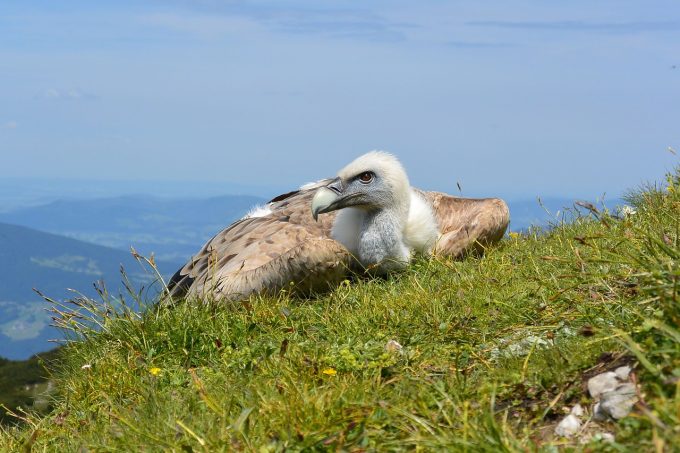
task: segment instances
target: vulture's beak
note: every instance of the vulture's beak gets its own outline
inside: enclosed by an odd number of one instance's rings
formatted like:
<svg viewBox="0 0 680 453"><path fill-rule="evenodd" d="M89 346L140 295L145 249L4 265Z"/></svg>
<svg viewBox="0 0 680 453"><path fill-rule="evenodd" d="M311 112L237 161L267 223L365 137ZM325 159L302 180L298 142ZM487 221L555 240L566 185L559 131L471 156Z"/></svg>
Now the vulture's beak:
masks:
<svg viewBox="0 0 680 453"><path fill-rule="evenodd" d="M326 186L319 188L312 199L311 208L313 218L317 221L319 214L333 211L344 207L343 203L344 199L343 194L344 186L342 181L340 178L336 178Z"/></svg>

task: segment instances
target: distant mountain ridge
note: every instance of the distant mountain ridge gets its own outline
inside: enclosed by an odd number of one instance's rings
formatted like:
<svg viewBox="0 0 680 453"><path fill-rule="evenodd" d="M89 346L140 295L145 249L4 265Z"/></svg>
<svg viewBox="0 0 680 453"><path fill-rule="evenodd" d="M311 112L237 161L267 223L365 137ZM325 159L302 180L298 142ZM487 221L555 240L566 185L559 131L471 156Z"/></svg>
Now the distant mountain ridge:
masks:
<svg viewBox="0 0 680 453"><path fill-rule="evenodd" d="M102 180L46 178L10 178L0 178L0 212L7 212L25 207L43 205L59 200L91 200L143 194L168 199L190 198L195 199L204 199L212 197L219 197L225 194L269 197L289 190L289 186L278 186L274 184L236 184L223 181L114 180Z"/></svg>
<svg viewBox="0 0 680 453"><path fill-rule="evenodd" d="M126 195L112 198L55 201L44 205L21 208L0 214L0 221L29 227L105 246L126 250L133 246L146 256L153 253L160 259L170 261L185 261L204 243L223 228L244 215L250 208L267 200L253 196L229 195L199 199L174 199L137 195Z"/></svg>
<svg viewBox="0 0 680 453"><path fill-rule="evenodd" d="M61 337L61 333L49 327L49 317L44 310L48 305L34 292L33 287L56 300L75 296L66 288L72 288L94 298L93 282L103 280L112 292L121 287L120 268L124 268L131 282L138 287L148 286L155 277L144 269L130 253L20 226L0 223L0 310L0 356L12 359L22 359L53 346L48 339ZM161 274L170 275L177 269L179 263L160 260L156 263Z"/></svg>

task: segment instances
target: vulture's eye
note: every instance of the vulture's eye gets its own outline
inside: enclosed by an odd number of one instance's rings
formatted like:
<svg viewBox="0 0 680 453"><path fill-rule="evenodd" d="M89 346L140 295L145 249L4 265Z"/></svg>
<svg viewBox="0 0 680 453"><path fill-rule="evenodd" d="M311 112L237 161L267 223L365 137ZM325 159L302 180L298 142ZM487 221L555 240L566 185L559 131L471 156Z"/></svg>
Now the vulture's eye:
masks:
<svg viewBox="0 0 680 453"><path fill-rule="evenodd" d="M374 176L372 172L362 172L358 177L359 181L364 184L368 184L372 181Z"/></svg>

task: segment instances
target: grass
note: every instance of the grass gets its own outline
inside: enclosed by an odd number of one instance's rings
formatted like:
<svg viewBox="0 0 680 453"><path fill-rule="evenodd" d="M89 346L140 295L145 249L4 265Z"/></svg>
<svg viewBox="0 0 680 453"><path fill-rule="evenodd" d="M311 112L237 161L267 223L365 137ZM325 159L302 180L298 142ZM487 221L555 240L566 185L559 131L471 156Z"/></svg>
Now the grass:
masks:
<svg viewBox="0 0 680 453"><path fill-rule="evenodd" d="M588 205L571 213L572 218L549 230L509 236L482 257L471 256L459 261L420 258L405 272L387 280L349 280L328 295L303 301L284 294L230 305L190 300L172 307L153 306L139 315L133 309L80 300L94 313L84 320L66 315L62 322L82 338L66 347L54 375L58 392L51 415L16 413L25 423L0 431L0 450L75 451L84 448L97 451L171 451L394 450L511 451L568 449L614 451L668 449L680 444L680 309L678 303L680 240L680 173L676 172L659 188L647 187L628 197L637 213L620 217ZM600 427L616 435L614 444L593 440L587 445L553 436L551 429L573 403L592 404L583 388L587 377L623 363L633 363L642 398L629 417Z"/></svg>

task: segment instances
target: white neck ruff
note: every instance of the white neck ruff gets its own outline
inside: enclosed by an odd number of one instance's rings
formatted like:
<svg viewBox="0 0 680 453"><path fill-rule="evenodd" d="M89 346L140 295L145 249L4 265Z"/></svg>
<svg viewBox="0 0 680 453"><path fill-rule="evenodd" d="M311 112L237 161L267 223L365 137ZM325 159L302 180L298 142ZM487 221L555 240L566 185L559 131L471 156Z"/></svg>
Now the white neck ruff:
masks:
<svg viewBox="0 0 680 453"><path fill-rule="evenodd" d="M403 227L401 240L411 255L415 253L430 253L439 236L439 230L437 222L431 207L421 195L411 189L410 194L410 205L407 219ZM336 215L331 233L331 237L341 243L354 255L358 256L361 227L367 214L365 210L351 207L342 209Z"/></svg>

